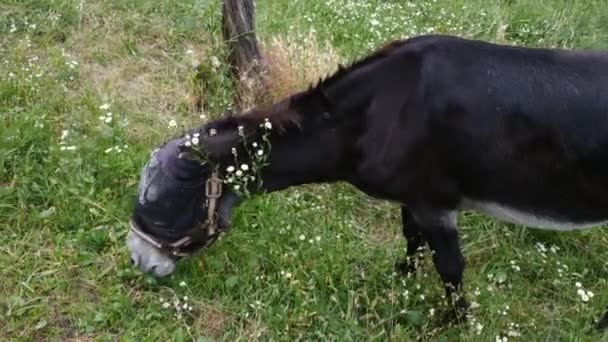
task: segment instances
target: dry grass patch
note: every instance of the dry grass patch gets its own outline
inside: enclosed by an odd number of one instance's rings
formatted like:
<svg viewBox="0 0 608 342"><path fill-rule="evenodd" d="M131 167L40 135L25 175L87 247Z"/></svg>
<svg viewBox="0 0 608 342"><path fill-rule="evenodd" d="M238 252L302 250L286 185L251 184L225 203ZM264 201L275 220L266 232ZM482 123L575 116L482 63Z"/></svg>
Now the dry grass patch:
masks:
<svg viewBox="0 0 608 342"><path fill-rule="evenodd" d="M320 44L315 33L311 31L305 36L285 35L275 36L268 42L262 44L264 56L268 64L269 94L275 100L306 88L312 83L316 83L319 79L329 75L337 70L338 65L343 59L329 43Z"/></svg>
<svg viewBox="0 0 608 342"><path fill-rule="evenodd" d="M194 325L202 332L208 336L215 338L220 338L229 326L234 323L234 317L229 313L216 307L208 305L202 308L199 316Z"/></svg>
<svg viewBox="0 0 608 342"><path fill-rule="evenodd" d="M72 42L69 53L81 64L81 75L83 83L91 87L95 96L103 101L117 104L129 121L129 138L136 141L164 137L169 133L168 124L172 119L187 128L200 124L200 114L192 104L193 88L191 79L196 72L195 66L210 59L216 49L211 37L202 32L198 41L184 41L175 47L171 31L166 29L172 25L162 18L147 17L138 19L145 20L146 34L134 36L130 31L123 28L125 13L112 13L110 6L100 5L93 5L84 7L81 28L70 37ZM93 14L104 12L103 19L99 19ZM143 28L134 28L137 32Z"/></svg>
<svg viewBox="0 0 608 342"><path fill-rule="evenodd" d="M251 75L249 71L240 74L236 89L238 101L237 107L242 113L256 106L275 102L286 96L305 89L312 84L316 84L319 80L335 72L342 59L337 52L329 43L320 44L314 31L310 31L307 35L298 35L290 34L273 36L269 41L259 41L260 49L264 61L263 76ZM205 99L202 94L195 93L191 98L190 107L200 108L197 102ZM250 70L256 70L253 65Z"/></svg>

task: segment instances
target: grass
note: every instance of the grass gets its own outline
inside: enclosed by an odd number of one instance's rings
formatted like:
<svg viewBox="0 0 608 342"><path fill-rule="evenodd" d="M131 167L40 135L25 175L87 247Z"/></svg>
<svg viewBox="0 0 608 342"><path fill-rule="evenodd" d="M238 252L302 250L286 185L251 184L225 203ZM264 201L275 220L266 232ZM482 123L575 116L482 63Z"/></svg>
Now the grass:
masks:
<svg viewBox="0 0 608 342"><path fill-rule="evenodd" d="M608 241L601 229L568 233L536 231L498 222L471 212L460 215L463 249L468 262L464 284L476 307L469 324L442 328L437 322L444 309L442 287L428 256L415 278L407 279L393 276L393 264L404 256L398 207L365 197L345 184L302 187L251 200L237 211L233 232L202 257L184 262L170 279L158 280L140 274L129 266L124 239L141 166L154 146L183 129L215 116L230 106L233 91L226 66L212 64L213 56L222 62L225 52L221 38L219 1L118 0L110 1L42 0L4 0L0 5L0 316L0 340L22 341L193 340L445 340L485 341L497 339L597 341L603 335L587 332L608 303L606 249ZM452 34L529 46L608 48L608 17L603 0L573 1L413 1L282 0L257 2L258 33L274 65L275 95L282 95L331 70L334 63L360 57L390 39L431 32ZM595 295L585 303L577 293L576 282ZM180 127L167 128L174 119Z"/></svg>

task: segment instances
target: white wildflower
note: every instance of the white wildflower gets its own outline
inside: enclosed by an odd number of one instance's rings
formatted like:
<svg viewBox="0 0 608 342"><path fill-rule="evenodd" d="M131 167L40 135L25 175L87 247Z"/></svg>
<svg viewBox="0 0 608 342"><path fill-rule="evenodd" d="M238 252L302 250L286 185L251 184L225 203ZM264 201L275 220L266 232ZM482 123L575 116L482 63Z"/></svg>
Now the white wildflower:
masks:
<svg viewBox="0 0 608 342"><path fill-rule="evenodd" d="M578 289L577 292L577 294L582 298L580 299L584 302L588 302L591 297L593 297L593 293L589 292L586 291L582 289ZM591 294L591 296L588 295Z"/></svg>
<svg viewBox="0 0 608 342"><path fill-rule="evenodd" d="M210 136L215 136L217 134L217 130L214 128L210 128L209 133Z"/></svg>
<svg viewBox="0 0 608 342"><path fill-rule="evenodd" d="M170 303L168 302L164 302L162 306L164 307L162 308L166 308L165 309L170 307Z"/></svg>
<svg viewBox="0 0 608 342"><path fill-rule="evenodd" d="M247 164L243 164L240 166L241 170L246 171L250 170L249 169L249 166Z"/></svg>
<svg viewBox="0 0 608 342"><path fill-rule="evenodd" d="M185 287L186 286L186 282L182 281L179 283L180 288L181 287Z"/></svg>
<svg viewBox="0 0 608 342"><path fill-rule="evenodd" d="M240 189L240 185L236 184L235 186L234 184L234 190L238 191Z"/></svg>
<svg viewBox="0 0 608 342"><path fill-rule="evenodd" d="M241 126L238 126L238 134L242 136L243 134L244 136L244 128L241 124Z"/></svg>
<svg viewBox="0 0 608 342"><path fill-rule="evenodd" d="M236 176L239 177L240 177L244 174L243 173L241 170L237 170L236 172Z"/></svg>
<svg viewBox="0 0 608 342"><path fill-rule="evenodd" d="M257 142L253 142L252 145L254 148L258 147L258 143Z"/></svg>
<svg viewBox="0 0 608 342"><path fill-rule="evenodd" d="M104 122L108 124L112 122L113 118L111 116L107 116L104 120Z"/></svg>
<svg viewBox="0 0 608 342"><path fill-rule="evenodd" d="M272 129L272 125L271 122L268 121L268 119L266 119L264 125L265 128L269 130Z"/></svg>
<svg viewBox="0 0 608 342"><path fill-rule="evenodd" d="M192 145L191 141L187 140L189 141L185 141L184 144L186 147L190 147Z"/></svg>
<svg viewBox="0 0 608 342"><path fill-rule="evenodd" d="M227 172L230 173L234 172L235 171L235 167L231 165L232 166L228 166L226 169Z"/></svg>
<svg viewBox="0 0 608 342"><path fill-rule="evenodd" d="M190 49L189 48L186 52L186 54L194 54L194 51Z"/></svg>
<svg viewBox="0 0 608 342"><path fill-rule="evenodd" d="M508 332L507 333L508 336L513 337L517 337L521 336L520 332L515 329L518 328L519 328L519 324L511 323L510 322L510 327Z"/></svg>
<svg viewBox="0 0 608 342"><path fill-rule="evenodd" d="M582 286L583 285L579 282L576 282L575 285L577 288L581 288Z"/></svg>
<svg viewBox="0 0 608 342"><path fill-rule="evenodd" d="M99 107L100 110L108 110L110 108L110 104L109 103L105 103L100 106Z"/></svg>
<svg viewBox="0 0 608 342"><path fill-rule="evenodd" d="M257 151L257 155L260 156L262 156L264 153L264 151L260 149L260 150Z"/></svg>
<svg viewBox="0 0 608 342"><path fill-rule="evenodd" d="M191 139L192 144L194 145L198 145L199 143L199 138L195 137Z"/></svg>
<svg viewBox="0 0 608 342"><path fill-rule="evenodd" d="M543 243L537 242L536 247L537 245L537 250L542 253L546 252L547 250Z"/></svg>
<svg viewBox="0 0 608 342"><path fill-rule="evenodd" d="M173 119L169 121L168 126L170 128L178 127L177 126L177 122Z"/></svg>
<svg viewBox="0 0 608 342"><path fill-rule="evenodd" d="M316 241L320 241L321 239L321 237L320 236L316 236L315 240L316 238Z"/></svg>
<svg viewBox="0 0 608 342"><path fill-rule="evenodd" d="M216 56L213 56L210 58L211 64L214 68L219 68L221 64L219 60Z"/></svg>
<svg viewBox="0 0 608 342"><path fill-rule="evenodd" d="M305 235L303 234L302 233L299 237L299 239L303 241L304 240L306 239Z"/></svg>

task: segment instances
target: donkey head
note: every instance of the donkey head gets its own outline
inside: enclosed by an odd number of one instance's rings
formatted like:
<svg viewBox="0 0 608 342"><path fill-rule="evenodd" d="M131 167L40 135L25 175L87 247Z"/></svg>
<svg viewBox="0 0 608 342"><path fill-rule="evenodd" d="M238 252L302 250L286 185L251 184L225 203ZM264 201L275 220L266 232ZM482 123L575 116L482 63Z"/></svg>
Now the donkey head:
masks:
<svg viewBox="0 0 608 342"><path fill-rule="evenodd" d="M237 205L239 198L235 193L222 187L217 175L209 164L205 164L182 157L180 147L188 140L181 138L172 140L154 151L141 173L137 199L131 220L131 229L127 238L127 244L130 250L132 263L143 271L159 277L166 276L174 271L176 262L181 257L188 256L213 243L218 236L230 227L231 210Z"/></svg>

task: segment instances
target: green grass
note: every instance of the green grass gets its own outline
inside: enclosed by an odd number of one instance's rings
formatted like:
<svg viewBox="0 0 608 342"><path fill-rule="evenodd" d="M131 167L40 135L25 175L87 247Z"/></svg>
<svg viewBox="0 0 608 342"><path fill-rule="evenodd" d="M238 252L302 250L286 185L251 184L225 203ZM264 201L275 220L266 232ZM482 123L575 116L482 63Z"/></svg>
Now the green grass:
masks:
<svg viewBox="0 0 608 342"><path fill-rule="evenodd" d="M195 89L196 64L209 68L212 55L223 60L219 1L118 0L109 1L39 0L5 0L0 3L0 283L0 340L36 341L105 340L449 340L488 341L515 331L522 336L508 339L600 341L601 335L587 333L608 302L606 283L608 240L600 229L570 233L542 232L504 224L470 212L459 216L466 262L465 286L476 307L470 324L444 328L437 323L444 309L442 287L428 256L416 277L409 279L392 276L393 264L404 256L398 207L365 197L347 185L301 187L249 201L238 210L232 232L203 256L183 263L170 279L158 280L142 275L130 267L124 241L140 168L155 145L180 131L166 126L172 118L185 128L200 124L200 116L213 117L229 106L233 91L225 66L203 74L208 87L202 90L207 112L194 112L188 102ZM259 36L267 42L278 34L289 35L304 48L309 42L297 39L312 31L322 46L334 48L346 61L359 57L391 39L429 32L446 33L530 46L608 48L608 14L603 0L573 1L421 1L268 0L256 2ZM596 295L585 304L577 294L576 281ZM112 122L103 122L112 111ZM98 108L108 102L109 109Z"/></svg>

